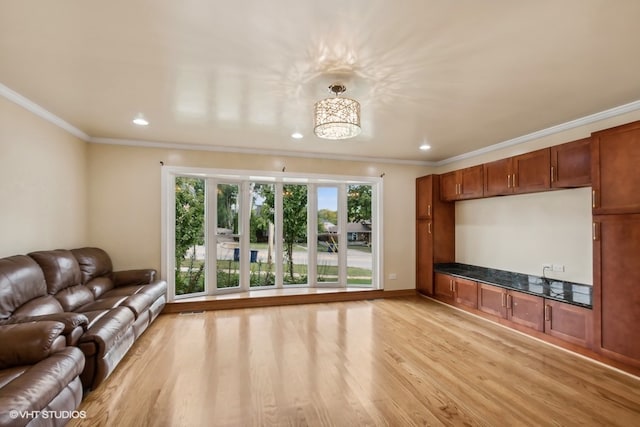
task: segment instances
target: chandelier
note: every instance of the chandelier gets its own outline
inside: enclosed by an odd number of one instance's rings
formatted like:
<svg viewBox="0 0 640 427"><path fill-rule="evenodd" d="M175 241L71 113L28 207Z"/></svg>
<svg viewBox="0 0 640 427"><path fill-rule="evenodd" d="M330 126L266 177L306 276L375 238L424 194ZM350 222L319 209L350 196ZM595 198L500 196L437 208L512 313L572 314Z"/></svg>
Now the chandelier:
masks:
<svg viewBox="0 0 640 427"><path fill-rule="evenodd" d="M314 132L318 137L327 139L336 140L351 138L359 135L361 131L360 122L360 104L355 100L338 96L346 91L346 87L341 84L332 84L328 89L336 95L333 97L324 99L316 103L314 107Z"/></svg>

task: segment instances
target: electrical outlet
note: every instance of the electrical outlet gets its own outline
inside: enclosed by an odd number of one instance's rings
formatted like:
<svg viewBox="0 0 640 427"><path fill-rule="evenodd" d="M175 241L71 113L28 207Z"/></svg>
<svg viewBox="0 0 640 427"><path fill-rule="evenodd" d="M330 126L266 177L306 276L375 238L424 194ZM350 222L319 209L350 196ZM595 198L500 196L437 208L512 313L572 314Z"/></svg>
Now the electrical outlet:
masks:
<svg viewBox="0 0 640 427"><path fill-rule="evenodd" d="M396 273L390 273L388 277L391 280L396 280L397 278L397 277Z"/></svg>
<svg viewBox="0 0 640 427"><path fill-rule="evenodd" d="M553 265L552 268L553 271L556 272L564 272L565 270L565 266L563 265Z"/></svg>

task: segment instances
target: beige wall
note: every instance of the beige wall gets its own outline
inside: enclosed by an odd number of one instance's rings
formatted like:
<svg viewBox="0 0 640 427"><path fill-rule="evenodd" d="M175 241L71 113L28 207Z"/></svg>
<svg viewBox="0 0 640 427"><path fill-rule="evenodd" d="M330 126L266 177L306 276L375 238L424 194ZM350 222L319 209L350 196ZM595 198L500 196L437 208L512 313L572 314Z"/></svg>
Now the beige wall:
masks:
<svg viewBox="0 0 640 427"><path fill-rule="evenodd" d="M591 198L589 188L567 190L456 202L456 261L465 263L541 276L543 263L565 265L565 273L548 272L546 276L587 284L592 284Z"/></svg>
<svg viewBox="0 0 640 427"><path fill-rule="evenodd" d="M384 280L385 290L415 288L415 237L414 230L415 212L415 178L427 174L427 168L417 166L285 157L197 151L130 147L113 145L89 144L90 211L89 228L92 243L104 248L111 254L116 268L134 268L144 266L160 269L161 249L161 161L168 166L181 166L230 169L280 171L285 167L287 172L294 172L359 176L379 176L384 173L383 196L384 228L383 233L384 277L396 272L397 280Z"/></svg>
<svg viewBox="0 0 640 427"><path fill-rule="evenodd" d="M79 247L87 243L86 162L87 144L66 132L0 96L0 205L0 257L46 249Z"/></svg>
<svg viewBox="0 0 640 427"><path fill-rule="evenodd" d="M498 197L456 203L456 261L471 264L537 275L541 275L543 263L562 264L566 269L565 273L549 272L548 276L592 285L591 197L589 188L583 188L525 195ZM443 166L437 169L438 174L499 159L590 136L591 132L631 122L640 119L640 112L634 112L521 144Z"/></svg>

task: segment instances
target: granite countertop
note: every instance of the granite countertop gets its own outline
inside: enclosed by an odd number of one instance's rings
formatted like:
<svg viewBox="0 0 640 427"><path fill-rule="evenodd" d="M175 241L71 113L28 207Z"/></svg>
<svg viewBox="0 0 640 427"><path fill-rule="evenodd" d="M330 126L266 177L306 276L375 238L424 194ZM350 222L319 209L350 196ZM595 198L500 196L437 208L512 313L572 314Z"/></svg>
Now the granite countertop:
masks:
<svg viewBox="0 0 640 427"><path fill-rule="evenodd" d="M441 263L434 266L435 272L442 273L476 281L546 298L582 307L592 308L592 287L587 285L530 275L482 267L458 263Z"/></svg>

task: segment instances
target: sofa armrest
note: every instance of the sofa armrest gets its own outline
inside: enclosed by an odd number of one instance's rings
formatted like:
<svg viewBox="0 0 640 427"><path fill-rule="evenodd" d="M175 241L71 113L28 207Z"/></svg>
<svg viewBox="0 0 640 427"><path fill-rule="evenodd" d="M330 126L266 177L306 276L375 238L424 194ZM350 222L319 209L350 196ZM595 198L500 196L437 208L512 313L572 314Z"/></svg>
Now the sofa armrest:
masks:
<svg viewBox="0 0 640 427"><path fill-rule="evenodd" d="M141 285L148 284L154 281L156 276L156 270L152 269L139 269L135 270L131 270L117 271L113 273L113 281L115 287L124 286L128 286Z"/></svg>
<svg viewBox="0 0 640 427"><path fill-rule="evenodd" d="M43 315L29 316L12 318L10 323L23 323L39 321L56 321L64 324L64 329L62 333L66 335L73 331L75 328L80 327L84 330L86 330L88 323L88 319L83 313L63 312L61 313L55 313Z"/></svg>
<svg viewBox="0 0 640 427"><path fill-rule="evenodd" d="M63 323L52 321L40 321L42 322L19 323L0 326L0 340L3 344L0 348L0 370L14 366L32 365L46 358L50 355L66 347L66 339L61 335L65 327Z"/></svg>

